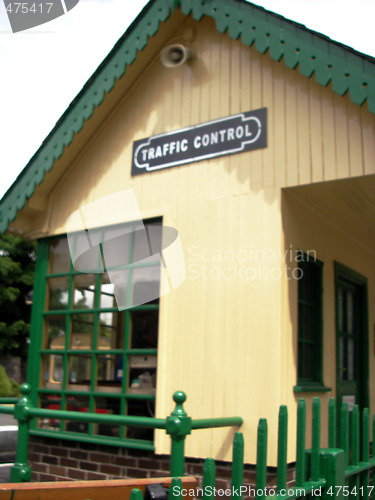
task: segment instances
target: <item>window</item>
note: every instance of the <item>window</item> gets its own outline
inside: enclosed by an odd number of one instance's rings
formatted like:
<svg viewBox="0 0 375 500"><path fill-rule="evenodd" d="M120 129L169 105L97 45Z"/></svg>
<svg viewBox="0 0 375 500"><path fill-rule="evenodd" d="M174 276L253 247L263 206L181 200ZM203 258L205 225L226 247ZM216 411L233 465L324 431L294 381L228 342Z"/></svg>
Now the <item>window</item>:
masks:
<svg viewBox="0 0 375 500"><path fill-rule="evenodd" d="M329 388L323 388L322 377L322 266L323 264L310 255L301 253L302 258L299 264L298 295L298 353L297 370L298 384L295 388L296 391L309 390L320 390L329 390Z"/></svg>
<svg viewBox="0 0 375 500"><path fill-rule="evenodd" d="M86 253L85 265L89 267L83 272L76 269L84 243L85 233L67 237L52 238L40 241L38 251L36 293L33 312L33 327L30 357L29 379L33 388L32 396L34 404L44 408L113 414L153 416L155 395L158 329L161 235L161 221L144 223L144 233L147 237L149 253L144 247L139 226L129 224L90 231L91 242L100 242L103 249ZM57 431L73 437L85 434L85 441L107 441L120 437L123 445L153 449L153 431L141 428L40 419L34 426L32 433L48 435ZM70 257L73 248L78 256L74 265ZM82 258L78 267L82 267Z"/></svg>

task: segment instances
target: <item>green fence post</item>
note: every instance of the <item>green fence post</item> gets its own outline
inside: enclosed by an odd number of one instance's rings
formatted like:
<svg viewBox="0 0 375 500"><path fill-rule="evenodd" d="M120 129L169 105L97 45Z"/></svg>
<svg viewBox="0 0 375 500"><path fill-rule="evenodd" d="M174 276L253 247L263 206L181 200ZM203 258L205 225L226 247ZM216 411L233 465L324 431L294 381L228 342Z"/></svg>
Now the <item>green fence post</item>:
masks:
<svg viewBox="0 0 375 500"><path fill-rule="evenodd" d="M268 427L267 420L263 418L259 420L257 434L257 448L256 471L256 498L260 498L266 496L267 476L267 455L268 433Z"/></svg>
<svg viewBox="0 0 375 500"><path fill-rule="evenodd" d="M168 493L168 500L176 500L181 499L183 498L182 491L183 488L181 479L174 477L176 478L172 478L172 479Z"/></svg>
<svg viewBox="0 0 375 500"><path fill-rule="evenodd" d="M340 421L341 426L340 429L340 441L339 446L344 450L346 458L346 465L349 465L349 416L348 403L344 402L341 406Z"/></svg>
<svg viewBox="0 0 375 500"><path fill-rule="evenodd" d="M320 476L326 480L326 483L324 487L318 491L314 490L312 494L323 499L330 500L334 499L336 500L340 500L344 498L343 486L345 486L345 468L346 466L345 461L346 459L344 450L340 449L323 449L319 451L320 459Z"/></svg>
<svg viewBox="0 0 375 500"><path fill-rule="evenodd" d="M184 448L186 436L191 433L192 424L191 423L191 419L184 410L183 404L186 400L186 395L183 391L178 391L173 394L173 399L176 404L175 408L166 420L166 431L171 437L170 475L173 477L179 476L183 476L185 472L185 465Z"/></svg>
<svg viewBox="0 0 375 500"><path fill-rule="evenodd" d="M368 408L363 408L362 421L362 461L368 464L369 460L369 449L370 445L369 438L369 413ZM368 492L369 481L370 477L369 470L368 468L363 474L362 479L362 483L361 485L366 492Z"/></svg>
<svg viewBox="0 0 375 500"><path fill-rule="evenodd" d="M18 421L18 435L16 451L16 460L14 465L11 469L10 478L11 482L26 482L30 480L31 476L31 468L28 464L29 425L30 421L29 409L31 405L28 395L29 396L31 389L29 384L23 384L21 387L21 397L16 404L14 410L14 416Z"/></svg>
<svg viewBox="0 0 375 500"><path fill-rule="evenodd" d="M287 479L287 450L288 428L288 417L287 408L285 405L281 405L279 410L278 431L278 441L277 464L277 491L280 492L280 490L286 489Z"/></svg>
<svg viewBox="0 0 375 500"><path fill-rule="evenodd" d="M239 432L236 432L233 441L233 448L232 471L232 500L237 498L242 500L241 487L243 486L244 466L244 443L243 434Z"/></svg>
<svg viewBox="0 0 375 500"><path fill-rule="evenodd" d="M214 459L210 458L206 458L204 462L202 483L203 491L202 500L212 500L214 495L213 494L215 488L216 482L216 465Z"/></svg>
<svg viewBox="0 0 375 500"><path fill-rule="evenodd" d="M336 402L335 398L330 398L329 402L328 411L329 426L328 443L328 447L331 448L336 448L337 436L337 421L336 406Z"/></svg>
<svg viewBox="0 0 375 500"><path fill-rule="evenodd" d="M319 479L319 462L320 440L320 430L321 425L320 414L320 401L319 397L314 397L312 403L312 435L311 458L311 480L316 481Z"/></svg>
<svg viewBox="0 0 375 500"><path fill-rule="evenodd" d="M143 494L141 490L136 488L132 489L130 499L131 500L143 500Z"/></svg>
<svg viewBox="0 0 375 500"><path fill-rule="evenodd" d="M306 468L305 465L306 462L305 457L305 448L306 420L306 405L304 399L300 398L298 402L297 409L297 428L296 461L296 486L302 486L305 481Z"/></svg>

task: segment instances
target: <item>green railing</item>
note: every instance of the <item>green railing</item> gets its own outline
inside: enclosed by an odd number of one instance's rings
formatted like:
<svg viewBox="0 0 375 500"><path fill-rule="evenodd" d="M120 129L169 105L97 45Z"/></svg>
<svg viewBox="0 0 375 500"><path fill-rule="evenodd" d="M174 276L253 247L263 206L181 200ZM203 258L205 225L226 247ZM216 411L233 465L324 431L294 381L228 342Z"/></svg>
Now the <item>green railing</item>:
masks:
<svg viewBox="0 0 375 500"><path fill-rule="evenodd" d="M334 399L330 400L328 408L328 448L321 448L321 411L319 398L314 398L312 403L311 448L306 449L306 405L302 398L297 404L297 430L295 476L293 481L288 480L287 446L288 440L288 415L286 406L281 406L279 412L278 435L277 470L275 485L270 485L267 479L267 460L268 428L266 419L260 419L257 434L257 452L255 485L244 485L244 441L241 433L235 433L233 445L232 478L231 488L224 494L235 500L239 500L244 497L265 498L281 500L301 498L309 495L331 500L350 498L375 498L375 487L370 480L375 464L374 452L370 457L370 423L368 410L364 409L360 420L358 405L350 412L347 403L342 403L339 417L340 429L339 439L336 430L338 421L336 413L336 403ZM205 500L224 495L215 488L215 461L209 458L204 463L202 491L196 493ZM375 414L372 423L373 443L375 438Z"/></svg>
<svg viewBox="0 0 375 500"><path fill-rule="evenodd" d="M31 479L31 468L28 463L28 451L30 423L33 418L46 418L95 423L134 426L155 429L164 429L171 439L170 472L171 477L183 476L185 472L185 463L184 450L186 436L190 434L192 430L217 427L239 427L243 422L242 417L232 417L201 419L194 420L188 416L183 407L186 397L183 391L174 392L173 399L176 405L170 416L164 419L158 418L89 413L61 410L53 410L33 407L29 398L31 387L24 383L21 387L21 395L20 399L3 398L0 403L16 403L13 407L0 405L0 414L13 414L18 423L18 436L15 463L11 470L11 482L25 482Z"/></svg>

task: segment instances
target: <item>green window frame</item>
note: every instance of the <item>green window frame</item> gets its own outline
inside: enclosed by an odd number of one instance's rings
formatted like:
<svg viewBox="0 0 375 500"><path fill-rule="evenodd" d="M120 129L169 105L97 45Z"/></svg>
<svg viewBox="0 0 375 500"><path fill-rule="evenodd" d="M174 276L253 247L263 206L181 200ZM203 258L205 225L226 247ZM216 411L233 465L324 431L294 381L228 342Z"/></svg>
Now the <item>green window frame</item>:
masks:
<svg viewBox="0 0 375 500"><path fill-rule="evenodd" d="M91 272L81 272L74 267L68 250L79 246L82 232L69 237L69 243L66 235L47 238L38 241L31 335L28 369L28 380L32 388L31 397L35 406L44 408L128 415L153 416L155 401L159 298L135 306L127 297L133 298L148 289L152 292L149 296L157 297L159 292L160 272L161 230L157 250L154 244L148 258L134 259L134 255L140 255L139 223L128 223L122 225L96 229L89 232L98 241L105 241L105 231L111 231L117 238L115 245L122 248L121 261L109 267L98 264L92 266ZM114 425L104 425L42 419L32 421L31 434L150 450L154 449L152 430ZM115 275L111 273L122 272L126 278L121 290L127 304L120 309L116 303L116 286L110 278ZM143 222L148 235L150 226L161 226L161 218ZM99 261L103 258L103 249L96 251ZM126 239L120 236L126 232Z"/></svg>
<svg viewBox="0 0 375 500"><path fill-rule="evenodd" d="M331 388L324 387L323 380L322 357L323 359L323 341L322 337L323 325L322 309L323 301L323 263L310 254L306 254L301 251L298 266L298 322L297 367L297 384L294 388L294 392L315 391L327 391Z"/></svg>

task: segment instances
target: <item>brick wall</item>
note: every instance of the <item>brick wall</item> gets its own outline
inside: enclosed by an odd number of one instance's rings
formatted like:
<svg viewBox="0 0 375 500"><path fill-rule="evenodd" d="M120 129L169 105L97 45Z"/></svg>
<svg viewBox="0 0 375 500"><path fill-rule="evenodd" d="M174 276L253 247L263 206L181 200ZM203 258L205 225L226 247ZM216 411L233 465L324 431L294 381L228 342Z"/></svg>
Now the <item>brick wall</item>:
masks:
<svg viewBox="0 0 375 500"><path fill-rule="evenodd" d="M30 444L29 459L33 472L32 481L79 480L112 479L154 477L169 477L169 456L161 456L149 451L127 449L117 447L40 437L30 436ZM231 464L226 462L216 462L217 479L216 488L229 488L231 480ZM186 459L186 473L201 478L203 469L203 460L193 459ZM255 468L251 465L245 465L244 481L246 485L255 485ZM276 470L270 467L268 477L269 486L275 484ZM293 467L289 472L289 480L293 479Z"/></svg>
<svg viewBox="0 0 375 500"><path fill-rule="evenodd" d="M110 479L152 477L169 477L169 456L161 456L149 451L127 449L123 448L49 438L31 436L29 458L33 472L32 481L77 480ZM217 488L223 488L229 487L231 474L230 464L223 462L217 462ZM203 460L187 459L186 471L188 475L202 476ZM246 482L253 483L255 475L253 466L246 466L245 475Z"/></svg>

